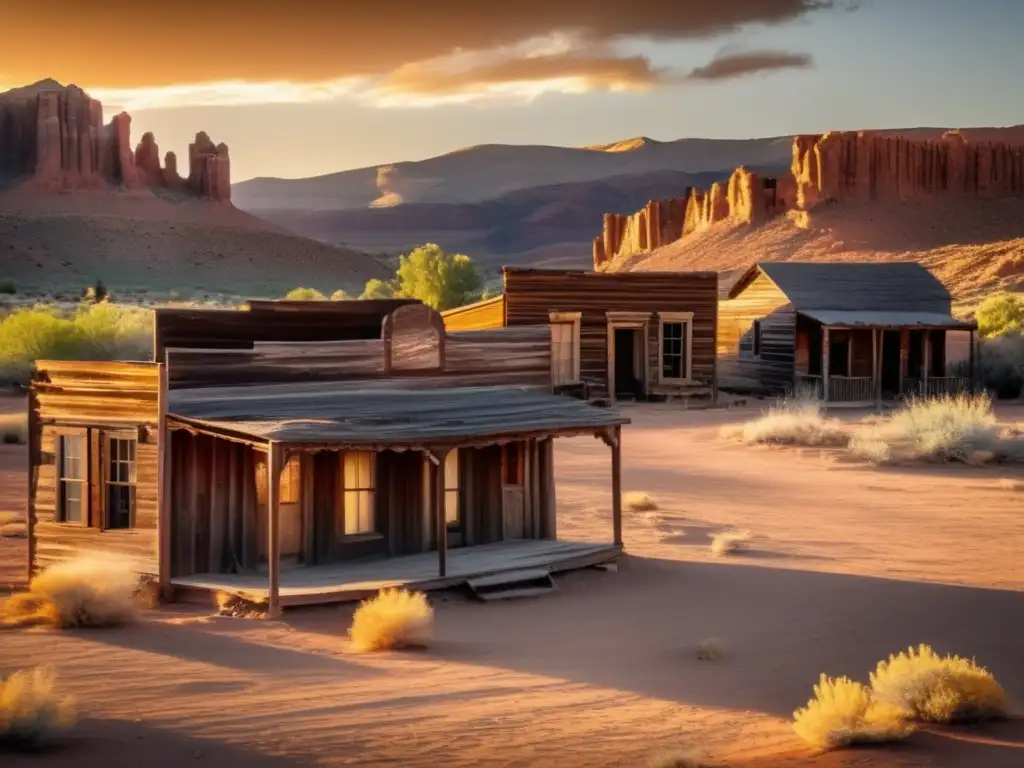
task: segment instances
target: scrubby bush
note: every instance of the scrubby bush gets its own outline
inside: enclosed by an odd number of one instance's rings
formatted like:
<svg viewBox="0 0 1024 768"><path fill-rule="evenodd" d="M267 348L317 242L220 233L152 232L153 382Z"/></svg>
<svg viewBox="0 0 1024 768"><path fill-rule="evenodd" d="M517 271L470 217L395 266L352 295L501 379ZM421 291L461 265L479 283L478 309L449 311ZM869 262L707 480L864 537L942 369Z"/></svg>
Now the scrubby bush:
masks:
<svg viewBox="0 0 1024 768"><path fill-rule="evenodd" d="M794 712L794 729L799 737L811 747L824 750L865 743L897 741L909 735L914 728L902 718L898 708L875 701L867 687L846 677L832 678L822 674L819 682L814 688L814 696L805 707Z"/></svg>
<svg viewBox="0 0 1024 768"><path fill-rule="evenodd" d="M658 509L658 504L646 491L631 491L624 494L622 498L623 507L632 512L638 512L653 511Z"/></svg>
<svg viewBox="0 0 1024 768"><path fill-rule="evenodd" d="M0 384L27 383L35 360L42 359L67 360L148 360L152 358L152 339L153 317L151 312L141 308L103 302L83 306L70 315L44 305L17 310L0 320Z"/></svg>
<svg viewBox="0 0 1024 768"><path fill-rule="evenodd" d="M332 301L347 301L353 299L346 291L342 289L338 289L331 294L330 299Z"/></svg>
<svg viewBox="0 0 1024 768"><path fill-rule="evenodd" d="M72 698L58 693L56 676L52 668L40 667L13 673L7 680L0 679L0 746L18 749L37 749L50 746L58 742L70 732L76 721L75 707Z"/></svg>
<svg viewBox="0 0 1024 768"><path fill-rule="evenodd" d="M967 659L953 655L939 656L930 646L922 644L917 649L911 648L880 663L870 677L872 692L875 701L896 710L906 719L940 723L967 722L1006 717L1009 710L1009 701L1005 692L988 670Z"/></svg>
<svg viewBox="0 0 1024 768"><path fill-rule="evenodd" d="M362 293L359 298L362 300L385 299L395 298L396 294L396 289L393 283L375 278L367 282Z"/></svg>
<svg viewBox="0 0 1024 768"><path fill-rule="evenodd" d="M711 551L718 556L725 556L739 553L745 550L751 537L750 531L734 531L736 530L716 533L712 535Z"/></svg>
<svg viewBox="0 0 1024 768"><path fill-rule="evenodd" d="M17 293L17 289L16 284L11 280L5 279L0 281L0 294L12 295Z"/></svg>
<svg viewBox="0 0 1024 768"><path fill-rule="evenodd" d="M429 634L433 619L433 611L424 594L400 589L387 588L380 591L377 596L361 603L355 612L349 633L355 649L361 651L373 651L425 646L429 639Z"/></svg>
<svg viewBox="0 0 1024 768"><path fill-rule="evenodd" d="M979 306L976 315L979 333L983 338L987 338L1010 334L1021 335L1024 331L1024 295L1005 293L987 297Z"/></svg>
<svg viewBox="0 0 1024 768"><path fill-rule="evenodd" d="M926 399L914 399L890 416L855 436L849 445L855 455L879 463L902 459L978 463L987 460L1024 459L1024 439L1007 433L998 423L992 409L992 402L988 396L957 395Z"/></svg>
<svg viewBox="0 0 1024 768"><path fill-rule="evenodd" d="M139 579L128 561L117 559L85 557L54 565L32 579L28 591L12 595L0 607L0 620L10 625L45 625L61 628L83 628L116 626L132 622L137 618L139 605L134 595Z"/></svg>
<svg viewBox="0 0 1024 768"><path fill-rule="evenodd" d="M849 433L838 420L824 418L819 401L799 396L779 401L759 418L739 425L728 425L721 430L721 436L730 439L737 439L746 444L763 444L794 445L818 447L829 446L845 446L849 441Z"/></svg>
<svg viewBox="0 0 1024 768"><path fill-rule="evenodd" d="M657 757L648 762L648 768L714 768L711 763L706 762L698 757L689 753L676 753Z"/></svg>
<svg viewBox="0 0 1024 768"><path fill-rule="evenodd" d="M327 300L327 297L317 289L304 287L298 287L289 291L284 297L285 300L294 301L322 301Z"/></svg>
<svg viewBox="0 0 1024 768"><path fill-rule="evenodd" d="M461 254L448 254L436 244L430 243L417 247L407 255L401 256L396 276L399 296L417 299L437 310L449 309L468 303L479 289L480 281L475 265L469 257Z"/></svg>

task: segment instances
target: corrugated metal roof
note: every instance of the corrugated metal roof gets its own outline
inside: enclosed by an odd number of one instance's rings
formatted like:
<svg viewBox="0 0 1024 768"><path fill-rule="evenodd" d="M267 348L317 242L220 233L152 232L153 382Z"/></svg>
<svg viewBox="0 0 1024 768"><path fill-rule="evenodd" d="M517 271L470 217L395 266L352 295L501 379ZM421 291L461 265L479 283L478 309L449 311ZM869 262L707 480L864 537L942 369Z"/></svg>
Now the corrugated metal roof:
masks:
<svg viewBox="0 0 1024 768"><path fill-rule="evenodd" d="M849 310L813 309L799 311L800 314L820 322L825 325L836 326L903 327L912 327L916 326L953 329L968 329L976 327L976 324L955 319L947 313L892 311L857 311Z"/></svg>
<svg viewBox="0 0 1024 768"><path fill-rule="evenodd" d="M788 297L796 310L815 309L886 311L893 309L948 314L951 308L951 297L939 280L920 264L913 262L850 263L828 262L760 262L756 266L770 278Z"/></svg>
<svg viewBox="0 0 1024 768"><path fill-rule="evenodd" d="M252 395L239 395L239 387L219 394L217 389L170 391L168 409L170 415L216 430L225 430L255 438L285 442L365 444L370 445L419 444L434 440L443 442L463 438L502 437L525 433L581 432L630 422L614 409L598 407L574 399L516 387L474 387L435 389L369 389L332 391L321 386L300 386L269 392L254 386Z"/></svg>

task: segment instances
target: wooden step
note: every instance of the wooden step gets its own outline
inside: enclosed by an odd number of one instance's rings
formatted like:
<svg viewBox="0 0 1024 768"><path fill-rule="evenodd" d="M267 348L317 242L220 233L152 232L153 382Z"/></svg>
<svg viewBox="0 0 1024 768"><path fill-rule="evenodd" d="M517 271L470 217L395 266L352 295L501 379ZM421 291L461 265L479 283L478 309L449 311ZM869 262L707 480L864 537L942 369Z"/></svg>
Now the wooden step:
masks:
<svg viewBox="0 0 1024 768"><path fill-rule="evenodd" d="M557 588L549 571L542 569L519 569L468 579L466 583L477 598L486 601L534 596L550 593Z"/></svg>

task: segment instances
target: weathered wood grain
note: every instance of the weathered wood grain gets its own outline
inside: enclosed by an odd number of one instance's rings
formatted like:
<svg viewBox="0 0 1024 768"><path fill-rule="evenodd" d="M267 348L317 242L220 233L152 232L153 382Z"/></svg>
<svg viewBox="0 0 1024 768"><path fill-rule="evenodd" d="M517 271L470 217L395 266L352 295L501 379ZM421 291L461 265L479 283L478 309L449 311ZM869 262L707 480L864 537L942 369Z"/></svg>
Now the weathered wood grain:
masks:
<svg viewBox="0 0 1024 768"><path fill-rule="evenodd" d="M756 273L733 288L735 297L721 302L719 308L718 349L719 387L725 390L766 394L781 392L793 385L795 373L796 345L796 315L788 297L764 274ZM760 359L753 356L753 324L756 319L761 321L762 345Z"/></svg>

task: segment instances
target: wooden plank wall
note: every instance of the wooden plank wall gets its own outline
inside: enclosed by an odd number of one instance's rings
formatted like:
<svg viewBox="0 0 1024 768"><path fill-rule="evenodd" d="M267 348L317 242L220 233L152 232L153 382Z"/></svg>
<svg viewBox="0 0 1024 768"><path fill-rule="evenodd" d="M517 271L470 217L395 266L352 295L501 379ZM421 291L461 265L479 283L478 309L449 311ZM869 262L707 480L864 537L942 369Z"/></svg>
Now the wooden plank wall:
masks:
<svg viewBox="0 0 1024 768"><path fill-rule="evenodd" d="M157 573L158 477L158 411L159 367L151 363L67 362L39 361L32 383L34 411L29 420L36 432L29 441L35 448L29 468L29 513L34 559L30 567L35 571L78 554L117 554L131 557L140 573ZM100 439L105 428L116 430L133 429L139 437L136 456L136 519L134 529L103 530L98 489L101 482ZM62 427L84 430L86 451L85 464L90 492L85 494L89 508L83 511L85 519L97 527L57 522L57 439Z"/></svg>
<svg viewBox="0 0 1024 768"><path fill-rule="evenodd" d="M766 394L782 392L793 386L795 369L796 317L788 298L763 274L758 274L740 290L736 298L722 301L718 311L719 321L717 350L718 356L718 383L720 388L734 391ZM762 347L760 359L752 359L753 346L752 327L755 318L762 322Z"/></svg>
<svg viewBox="0 0 1024 768"><path fill-rule="evenodd" d="M607 312L635 312L650 313L648 353L648 368L656 377L648 379L653 386L658 380L658 331L657 312L692 312L694 316L692 334L692 377L706 386L713 386L716 373L715 345L717 320L718 293L717 272L625 272L603 273L505 268L504 272L505 290L505 317L507 325L548 324L550 312L581 312L580 349L580 376L592 385L592 394L601 398L608 395L608 371Z"/></svg>
<svg viewBox="0 0 1024 768"><path fill-rule="evenodd" d="M398 307L419 303L411 298L367 301L325 301L299 302L249 301L249 310L214 310L163 308L155 310L154 335L155 360L162 361L167 348L252 349L256 341L277 342L314 342L380 338L383 319Z"/></svg>
<svg viewBox="0 0 1024 768"><path fill-rule="evenodd" d="M503 294L487 300L442 312L445 327L449 332L462 331L489 330L502 327L505 323L505 298Z"/></svg>

